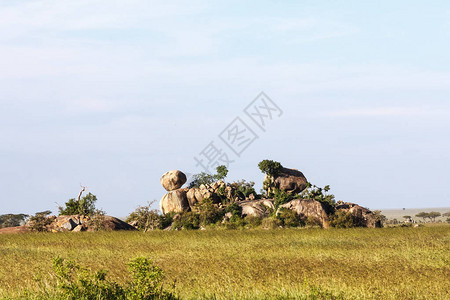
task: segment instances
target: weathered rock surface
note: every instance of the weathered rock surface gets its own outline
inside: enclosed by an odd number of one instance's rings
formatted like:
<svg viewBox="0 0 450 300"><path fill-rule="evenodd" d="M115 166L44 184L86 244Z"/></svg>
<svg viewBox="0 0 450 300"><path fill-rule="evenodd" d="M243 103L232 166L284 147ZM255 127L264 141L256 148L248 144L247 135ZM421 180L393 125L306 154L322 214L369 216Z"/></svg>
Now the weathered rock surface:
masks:
<svg viewBox="0 0 450 300"><path fill-rule="evenodd" d="M189 205L191 209L196 205L201 202L202 202L204 198L200 189L196 188L192 188L188 190L186 194Z"/></svg>
<svg viewBox="0 0 450 300"><path fill-rule="evenodd" d="M124 230L129 230L133 231L137 229L129 224L115 217L109 216L104 216L101 225L104 229L113 231ZM87 231L93 231L93 229L89 227L88 226Z"/></svg>
<svg viewBox="0 0 450 300"><path fill-rule="evenodd" d="M270 176L266 176L264 180L265 182L269 180L273 181L274 187L277 189L296 194L304 190L307 186L307 180L303 173L295 169L282 168L278 175L273 178Z"/></svg>
<svg viewBox="0 0 450 300"><path fill-rule="evenodd" d="M336 207L336 211L340 210L351 213L358 221L358 226L366 227L371 228L377 228L382 227L381 221L376 218L374 213L370 210L359 205L353 203L347 202L340 202Z"/></svg>
<svg viewBox="0 0 450 300"><path fill-rule="evenodd" d="M160 208L164 215L170 212L179 212L188 211L190 208L187 196L187 193L185 189L176 189L178 190L171 191L164 195L160 202Z"/></svg>
<svg viewBox="0 0 450 300"><path fill-rule="evenodd" d="M274 209L273 200L265 199L261 200L258 200L246 201L239 203L242 209L242 215L245 216L251 216L260 217L262 218L268 216L270 211Z"/></svg>
<svg viewBox="0 0 450 300"><path fill-rule="evenodd" d="M294 211L301 216L314 218L318 219L321 223L323 228L329 228L329 221L328 216L324 208L321 203L315 200L305 199L296 199L280 206Z"/></svg>
<svg viewBox="0 0 450 300"><path fill-rule="evenodd" d="M172 191L181 188L184 183L185 183L187 179L185 174L182 172L178 170L171 170L173 171L169 171L162 175L160 182L164 188L168 191Z"/></svg>

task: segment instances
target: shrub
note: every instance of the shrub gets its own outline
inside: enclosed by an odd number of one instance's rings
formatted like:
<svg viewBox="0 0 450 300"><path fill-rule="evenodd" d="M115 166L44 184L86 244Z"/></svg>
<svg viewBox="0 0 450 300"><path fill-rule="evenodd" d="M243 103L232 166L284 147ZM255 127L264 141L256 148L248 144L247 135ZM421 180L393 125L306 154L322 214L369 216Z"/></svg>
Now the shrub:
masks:
<svg viewBox="0 0 450 300"><path fill-rule="evenodd" d="M73 198L66 202L64 207L59 206L59 214L62 215L93 215L96 213L95 202L97 201L97 197L90 193L89 193L82 198L78 200Z"/></svg>
<svg viewBox="0 0 450 300"><path fill-rule="evenodd" d="M229 205L225 208L225 212L231 212L233 216L236 216L241 217L242 213L242 208L239 204L235 203Z"/></svg>
<svg viewBox="0 0 450 300"><path fill-rule="evenodd" d="M286 228L293 227L298 227L305 224L302 222L301 217L293 210L291 210L283 207L279 209L277 213L277 217L280 221L283 227L288 227Z"/></svg>
<svg viewBox="0 0 450 300"><path fill-rule="evenodd" d="M333 212L336 206L335 196L332 194L328 194L329 190L330 190L330 186L328 185L323 188L321 188L315 185L308 183L306 189L301 192L299 196L303 199L310 199L315 200L323 204L325 210L329 213Z"/></svg>
<svg viewBox="0 0 450 300"><path fill-rule="evenodd" d="M100 300L115 299L177 299L172 293L163 289L162 282L164 275L163 271L158 267L153 265L151 261L146 258L140 257L130 261L128 265L132 280L122 286L115 282L106 279L107 272L103 270L93 272L86 268L80 266L72 261L66 261L61 258L57 258L53 259L53 265L57 280L56 289L56 297L63 299L96 299Z"/></svg>
<svg viewBox="0 0 450 300"><path fill-rule="evenodd" d="M199 215L192 211L188 211L190 212L185 212L181 214L179 219L175 220L172 224L172 229L189 229L187 230L195 229L199 229L200 227L200 222Z"/></svg>
<svg viewBox="0 0 450 300"><path fill-rule="evenodd" d="M95 231L99 231L104 230L106 229L105 224L105 212L101 210L95 209L93 213L91 214L89 219L86 224L89 229Z"/></svg>
<svg viewBox="0 0 450 300"><path fill-rule="evenodd" d="M55 216L47 216L52 212L48 210L41 212L37 212L34 216L30 217L28 224L28 226L32 231L43 232L48 230L47 227L49 225L55 220Z"/></svg>
<svg viewBox="0 0 450 300"><path fill-rule="evenodd" d="M274 195L273 193L274 200L275 198L274 205L274 211L276 212L280 206L286 203L287 203L295 198L295 195L292 194L279 189L276 189Z"/></svg>
<svg viewBox="0 0 450 300"><path fill-rule="evenodd" d="M246 216L243 220L246 226L251 228L255 228L261 226L262 222L262 218L255 216Z"/></svg>
<svg viewBox="0 0 450 300"><path fill-rule="evenodd" d="M254 194L256 198L257 194L254 188L255 183L253 182L248 182L244 180L241 180L233 183L232 182L232 187L234 184L234 187L236 190L238 194L239 198L244 199L252 194Z"/></svg>
<svg viewBox="0 0 450 300"><path fill-rule="evenodd" d="M197 206L198 212L200 225L204 226L214 224L222 220L222 219L224 215L225 211L218 208L214 205L210 199L205 199Z"/></svg>
<svg viewBox="0 0 450 300"><path fill-rule="evenodd" d="M341 228L349 228L356 227L356 223L357 223L353 215L349 212L338 210L331 216L330 220L330 224L332 227Z"/></svg>
<svg viewBox="0 0 450 300"><path fill-rule="evenodd" d="M262 228L267 229L273 229L281 227L282 225L281 221L278 218L274 217L269 217L262 219L262 224L261 222Z"/></svg>
<svg viewBox="0 0 450 300"><path fill-rule="evenodd" d="M151 206L155 201L147 203L149 204L145 206L140 206L133 212L127 217L126 222L131 224L135 227L145 232L156 229L160 229L164 228L163 223L162 217L157 210L151 208Z"/></svg>
<svg viewBox="0 0 450 300"><path fill-rule="evenodd" d="M318 227L322 227L322 223L321 220L316 217L310 216L308 216L305 221L305 225L313 227L320 226Z"/></svg>

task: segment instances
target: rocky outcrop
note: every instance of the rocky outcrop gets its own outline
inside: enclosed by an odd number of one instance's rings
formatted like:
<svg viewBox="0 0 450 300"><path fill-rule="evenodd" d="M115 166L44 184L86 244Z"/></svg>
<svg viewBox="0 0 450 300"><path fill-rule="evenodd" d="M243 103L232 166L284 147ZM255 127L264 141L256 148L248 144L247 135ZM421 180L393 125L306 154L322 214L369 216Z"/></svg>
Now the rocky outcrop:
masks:
<svg viewBox="0 0 450 300"><path fill-rule="evenodd" d="M273 200L265 199L261 200L256 200L240 202L239 204L242 209L242 215L245 216L251 216L263 218L268 216L270 212L274 210Z"/></svg>
<svg viewBox="0 0 450 300"><path fill-rule="evenodd" d="M173 171L169 171L162 175L160 182L164 188L168 191L172 191L181 188L183 184L187 181L186 175L182 172L178 170L171 170Z"/></svg>
<svg viewBox="0 0 450 300"><path fill-rule="evenodd" d="M73 215L59 215L50 225L46 226L48 231L57 232L71 231L74 232L86 231L109 230L113 231L122 230L136 230L136 228L125 222L117 218L111 216L101 215L97 216Z"/></svg>
<svg viewBox="0 0 450 300"><path fill-rule="evenodd" d="M77 227L77 226L85 224L90 220L90 216L74 215L61 215L55 218L55 219L48 227L50 231L71 231Z"/></svg>
<svg viewBox="0 0 450 300"><path fill-rule="evenodd" d="M181 212L190 210L189 201L188 203L187 193L186 189L176 189L178 190L171 191L164 195L160 203L160 208L164 215L170 212Z"/></svg>
<svg viewBox="0 0 450 300"><path fill-rule="evenodd" d="M115 231L122 230L129 230L133 231L137 229L136 228L125 222L115 217L109 216L104 216L102 219L101 223L102 229L107 230ZM89 227L88 226L87 231L91 231Z"/></svg>
<svg viewBox="0 0 450 300"><path fill-rule="evenodd" d="M376 228L382 227L381 221L378 219L372 211L357 204L352 203L348 202L339 202L336 207L336 211L344 211L349 213L356 219L357 225L361 227Z"/></svg>
<svg viewBox="0 0 450 300"><path fill-rule="evenodd" d="M280 206L288 209L293 210L302 217L308 218L315 218L320 221L323 228L329 228L329 219L325 209L324 208L321 203L315 200L307 199L296 199Z"/></svg>
<svg viewBox="0 0 450 300"><path fill-rule="evenodd" d="M297 194L304 190L307 186L307 180L303 173L295 169L282 168L275 177L270 176L266 175L264 182L265 185L270 182L273 188L282 190L290 193Z"/></svg>

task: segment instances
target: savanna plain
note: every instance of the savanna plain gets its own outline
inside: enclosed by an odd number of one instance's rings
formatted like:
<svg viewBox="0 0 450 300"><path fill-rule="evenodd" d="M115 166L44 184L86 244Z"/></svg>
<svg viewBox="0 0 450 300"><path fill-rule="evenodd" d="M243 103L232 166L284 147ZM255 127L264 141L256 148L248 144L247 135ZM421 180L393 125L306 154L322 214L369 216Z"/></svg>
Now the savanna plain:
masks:
<svg viewBox="0 0 450 300"><path fill-rule="evenodd" d="M328 229L220 230L188 231L115 232L48 233L0 234L0 299L32 299L51 298L56 285L56 278L52 265L52 259L59 257L72 260L94 271L107 270L107 278L120 283L128 280L127 262L136 257L148 257L165 272L164 286L173 290L180 299L450 299L450 224L436 224L422 227Z"/></svg>

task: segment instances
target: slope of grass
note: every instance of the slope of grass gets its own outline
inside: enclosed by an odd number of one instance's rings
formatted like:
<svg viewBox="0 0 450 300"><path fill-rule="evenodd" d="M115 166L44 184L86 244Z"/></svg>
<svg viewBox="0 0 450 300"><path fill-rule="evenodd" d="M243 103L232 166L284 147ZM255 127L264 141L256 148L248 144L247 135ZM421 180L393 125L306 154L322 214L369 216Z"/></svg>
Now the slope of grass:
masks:
<svg viewBox="0 0 450 300"><path fill-rule="evenodd" d="M27 298L32 298L33 294L44 287L51 292L55 279L51 267L52 258L58 256L74 260L95 270L104 269L109 270L109 277L119 282L125 281L127 276L126 263L132 258L139 256L149 257L165 271L167 286L175 281L177 294L184 299L198 298L237 299L308 298L327 299L450 299L450 225L412 228L356 229L312 229L254 230L239 231L227 230L163 232L159 231L146 233L126 232L34 234L0 235L0 298L16 298L23 294L25 289L31 291Z"/></svg>

